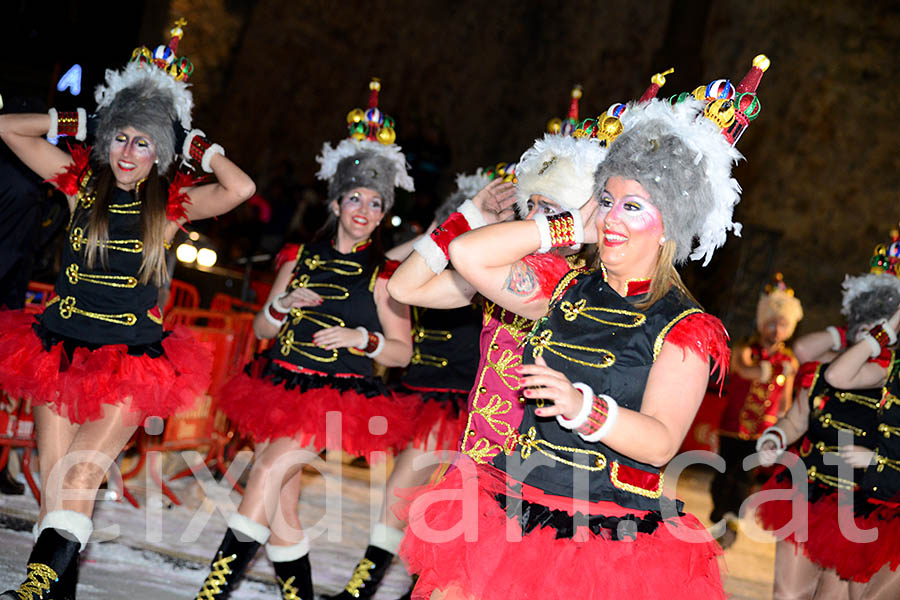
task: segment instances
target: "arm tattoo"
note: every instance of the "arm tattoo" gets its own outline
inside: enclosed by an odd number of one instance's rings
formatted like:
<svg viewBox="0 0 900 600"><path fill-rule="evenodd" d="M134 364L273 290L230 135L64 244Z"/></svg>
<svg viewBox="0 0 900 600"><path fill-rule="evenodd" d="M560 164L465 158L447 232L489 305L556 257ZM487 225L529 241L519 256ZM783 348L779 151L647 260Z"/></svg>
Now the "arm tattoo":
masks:
<svg viewBox="0 0 900 600"><path fill-rule="evenodd" d="M528 297L534 294L537 288L537 282L534 271L529 265L521 261L519 261L511 265L509 275L505 281L504 288L515 295L522 297Z"/></svg>

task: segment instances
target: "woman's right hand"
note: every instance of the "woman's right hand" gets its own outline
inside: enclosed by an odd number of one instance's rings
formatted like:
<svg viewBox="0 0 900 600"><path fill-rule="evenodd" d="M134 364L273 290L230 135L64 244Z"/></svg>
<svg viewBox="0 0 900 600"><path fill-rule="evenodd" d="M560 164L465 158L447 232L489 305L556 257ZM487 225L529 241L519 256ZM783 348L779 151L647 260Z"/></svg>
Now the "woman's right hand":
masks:
<svg viewBox="0 0 900 600"><path fill-rule="evenodd" d="M510 182L506 182L501 179L495 179L480 190L472 200L473 204L480 210L487 224L505 221L512 219L514 215L514 208L516 197L515 185Z"/></svg>
<svg viewBox="0 0 900 600"><path fill-rule="evenodd" d="M771 439L764 442L759 450L760 466L767 467L773 465L776 461L779 455L778 448L776 444Z"/></svg>
<svg viewBox="0 0 900 600"><path fill-rule="evenodd" d="M322 305L323 298L317 293L307 288L301 288L293 289L290 293L279 296L276 300L278 305L284 309L299 308Z"/></svg>

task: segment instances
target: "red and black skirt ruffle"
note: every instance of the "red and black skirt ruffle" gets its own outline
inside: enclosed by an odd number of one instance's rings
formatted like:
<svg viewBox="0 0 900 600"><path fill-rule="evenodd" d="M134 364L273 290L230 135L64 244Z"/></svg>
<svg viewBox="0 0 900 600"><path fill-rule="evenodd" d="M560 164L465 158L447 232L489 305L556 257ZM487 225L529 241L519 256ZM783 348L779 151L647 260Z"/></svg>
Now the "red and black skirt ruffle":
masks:
<svg viewBox="0 0 900 600"><path fill-rule="evenodd" d="M12 397L30 398L34 405L49 405L56 413L79 425L102 417L104 405L127 405L136 424L148 416L168 417L179 411L192 408L198 397L208 392L213 359L211 348L196 339L187 327L175 327L160 342L138 346L90 344L55 334L42 326L33 315L21 310L0 312L0 388Z"/></svg>
<svg viewBox="0 0 900 600"><path fill-rule="evenodd" d="M637 511L609 502L576 503L572 499L553 496L518 482L506 483L504 473L490 466L477 466L467 458L461 458L439 483L401 492L402 500L394 510L409 526L398 553L419 578L412 598L428 600L435 589L442 590L448 599L502 600L508 598L570 600L574 598L632 598L676 600L715 599L725 598L716 557L722 552L697 519L690 514L665 518L657 511Z"/></svg>
<svg viewBox="0 0 900 600"><path fill-rule="evenodd" d="M392 390L397 397L414 401L416 406L413 440L413 446L430 450L458 450L459 441L465 429L467 421L467 405L468 391L410 386L401 383Z"/></svg>
<svg viewBox="0 0 900 600"><path fill-rule="evenodd" d="M417 408L414 399L394 396L386 385L378 377L342 376L293 371L264 356L259 356L248 365L243 372L231 379L221 391L219 406L241 432L259 442L284 437L296 438L304 447L313 447L316 451L341 449L347 453L368 458L376 450L396 453L406 448L413 438L414 418Z"/></svg>
<svg viewBox="0 0 900 600"><path fill-rule="evenodd" d="M826 569L834 569L840 578L865 583L887 563L893 571L900 565L900 505L874 502L809 482L809 495L801 499L808 511L808 520L798 515L795 528L783 538L798 548L813 562ZM755 506L758 521L765 530L777 531L789 525L794 515L791 499L766 501ZM788 468L782 467L766 482L761 491L792 491L791 498L796 499L802 494L792 483ZM840 527L840 520L851 522L860 530L877 530L877 539L869 542L853 542L845 536Z"/></svg>

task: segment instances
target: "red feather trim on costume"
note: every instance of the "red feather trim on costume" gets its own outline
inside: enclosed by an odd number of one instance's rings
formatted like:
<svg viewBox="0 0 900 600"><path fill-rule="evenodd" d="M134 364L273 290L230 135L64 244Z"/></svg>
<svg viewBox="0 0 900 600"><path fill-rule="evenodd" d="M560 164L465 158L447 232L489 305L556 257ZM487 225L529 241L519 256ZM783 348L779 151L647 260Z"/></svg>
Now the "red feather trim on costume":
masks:
<svg viewBox="0 0 900 600"><path fill-rule="evenodd" d="M384 264L378 273L378 277L384 279L389 279L400 265L400 261L386 259Z"/></svg>
<svg viewBox="0 0 900 600"><path fill-rule="evenodd" d="M275 258L275 270L278 271L287 263L296 261L298 257L298 253L300 249L300 244L286 244L278 253Z"/></svg>
<svg viewBox="0 0 900 600"><path fill-rule="evenodd" d="M192 187L204 180L205 176L196 176L181 171L177 171L169 187L168 191L167 214L168 221L176 221L183 218L188 222L190 222L186 215L187 209L186 204L192 204L188 194L182 190Z"/></svg>
<svg viewBox="0 0 900 600"><path fill-rule="evenodd" d="M816 370L821 363L818 361L811 361L802 364L799 369L796 377L795 378L795 384L799 384L799 389L809 389L812 385Z"/></svg>
<svg viewBox="0 0 900 600"><path fill-rule="evenodd" d="M555 254L548 254L531 254L523 258L522 261L533 270L539 287L538 296L534 299L543 298L550 298L559 282L568 272L572 270L571 265L563 258ZM574 278L570 283L570 285L575 283Z"/></svg>
<svg viewBox="0 0 900 600"><path fill-rule="evenodd" d="M69 143L68 147L71 154L72 161L58 173L44 181L53 185L64 194L70 196L75 195L79 190L79 181L83 173L89 166L89 159L92 147Z"/></svg>
<svg viewBox="0 0 900 600"><path fill-rule="evenodd" d="M717 383L721 385L727 372L730 359L730 350L728 346L729 335L721 321L717 318L707 313L695 313L687 316L675 324L665 337L665 341L673 344L682 349L685 353L689 350L704 359L708 358L712 360L711 374L718 370Z"/></svg>

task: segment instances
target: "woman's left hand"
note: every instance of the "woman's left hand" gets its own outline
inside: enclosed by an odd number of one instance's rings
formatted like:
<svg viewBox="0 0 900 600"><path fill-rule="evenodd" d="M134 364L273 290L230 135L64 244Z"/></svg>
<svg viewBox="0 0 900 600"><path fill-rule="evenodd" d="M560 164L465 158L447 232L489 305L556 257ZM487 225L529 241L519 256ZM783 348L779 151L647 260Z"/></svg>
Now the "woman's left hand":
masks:
<svg viewBox="0 0 900 600"><path fill-rule="evenodd" d="M548 367L542 357L536 357L534 365L522 365L517 369L520 376L520 387L524 388L523 395L527 398L549 400L553 404L536 409L535 413L542 417L549 417L560 415L567 419L573 419L579 414L583 403L583 395L581 391L574 387L564 374Z"/></svg>
<svg viewBox="0 0 900 600"><path fill-rule="evenodd" d="M856 468L866 468L873 461L874 455L873 451L864 447L853 445L841 446L839 453L840 457L847 463Z"/></svg>
<svg viewBox="0 0 900 600"><path fill-rule="evenodd" d="M364 336L362 332L356 329L336 326L320 330L313 334L313 342L319 347L329 350L341 348L360 348L364 347L368 341L368 336Z"/></svg>

